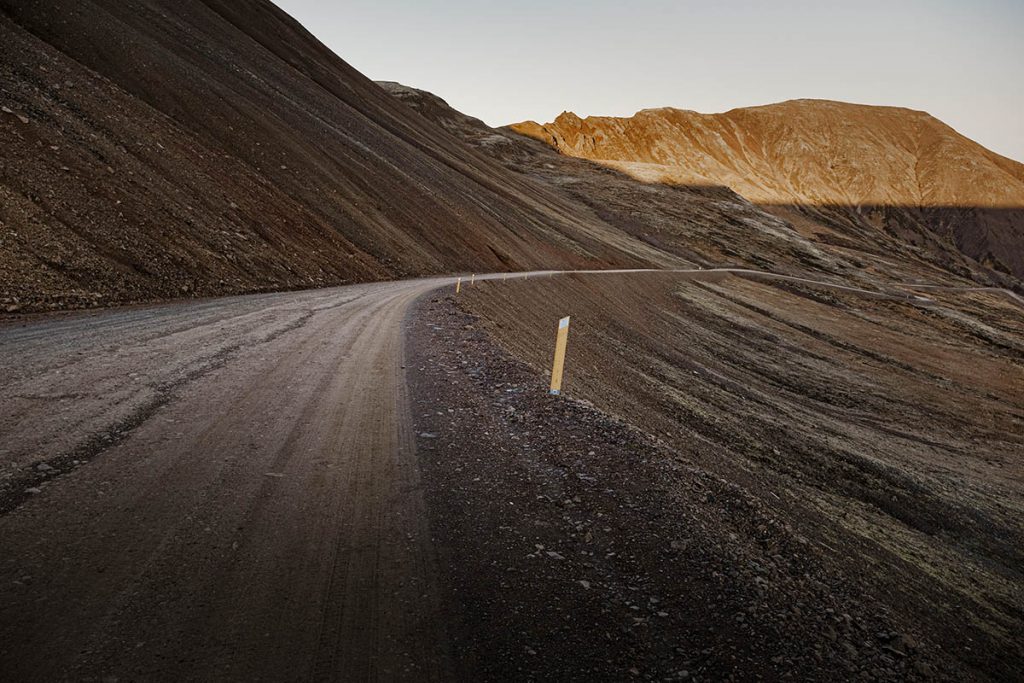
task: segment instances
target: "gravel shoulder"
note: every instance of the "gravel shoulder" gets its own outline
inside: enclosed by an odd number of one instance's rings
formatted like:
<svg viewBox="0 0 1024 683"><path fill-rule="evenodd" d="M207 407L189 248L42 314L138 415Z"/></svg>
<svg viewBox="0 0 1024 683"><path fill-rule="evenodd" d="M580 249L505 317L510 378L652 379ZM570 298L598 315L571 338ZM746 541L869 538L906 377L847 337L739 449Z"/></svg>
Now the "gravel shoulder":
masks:
<svg viewBox="0 0 1024 683"><path fill-rule="evenodd" d="M705 465L684 449L644 432L580 399L548 397L544 375L499 346L483 321L469 311L500 287L507 292L544 287L540 282L485 286L457 303L450 295L423 298L414 312L408 350L417 448L442 574L442 597L452 608L451 636L462 678L478 680L820 680L961 680L977 675L924 636L927 626L911 621L884 596L864 591L864 583L827 561L791 517L809 510L792 503L783 512L769 499ZM507 306L513 294L494 298Z"/></svg>

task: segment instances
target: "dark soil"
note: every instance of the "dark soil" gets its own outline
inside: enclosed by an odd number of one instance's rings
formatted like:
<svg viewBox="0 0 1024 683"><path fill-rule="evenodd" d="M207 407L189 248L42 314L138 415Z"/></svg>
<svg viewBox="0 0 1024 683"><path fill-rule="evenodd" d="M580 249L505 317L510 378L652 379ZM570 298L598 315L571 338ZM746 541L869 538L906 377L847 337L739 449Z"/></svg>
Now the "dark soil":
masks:
<svg viewBox="0 0 1024 683"><path fill-rule="evenodd" d="M474 316L458 309L451 297L424 299L413 317L408 350L417 444L452 624L453 645L466 680L837 680L964 679L966 672L874 596L864 594L837 569L823 564L806 537L794 530L772 505L699 465L671 445L647 435L577 399L547 395L545 378L495 345Z"/></svg>
<svg viewBox="0 0 1024 683"><path fill-rule="evenodd" d="M971 679L1003 680L1019 677L1024 656L1019 634L1024 621L1024 537L1021 451L1024 447L1024 324L1018 306L992 293L937 294L931 302L889 300L795 283L775 284L732 277L697 282L674 274L580 275L486 283L467 289L458 301L497 344L541 373L549 367L553 331L560 316L572 315L565 385L568 395L586 400L665 443L697 467L738 486L809 541L808 550L830 571L893 612L902 630L920 630L930 642L968 669Z"/></svg>

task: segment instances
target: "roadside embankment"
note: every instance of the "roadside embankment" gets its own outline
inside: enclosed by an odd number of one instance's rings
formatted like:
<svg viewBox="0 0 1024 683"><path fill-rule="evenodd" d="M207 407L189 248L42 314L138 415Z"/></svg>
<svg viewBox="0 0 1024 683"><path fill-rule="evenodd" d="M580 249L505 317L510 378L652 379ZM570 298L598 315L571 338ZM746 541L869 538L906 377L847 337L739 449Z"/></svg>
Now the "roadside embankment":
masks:
<svg viewBox="0 0 1024 683"><path fill-rule="evenodd" d="M450 604L456 605L455 641L469 672L485 676L590 677L825 679L840 674L868 679L1006 679L1024 660L1016 636L1021 622L1021 464L1024 370L1024 325L1007 301L981 294L939 297L932 305L880 300L793 283L773 284L727 276L695 281L670 274L644 273L479 281L456 298L448 291L423 300L411 321L409 359L418 450ZM563 399L544 393L556 321L572 315Z"/></svg>

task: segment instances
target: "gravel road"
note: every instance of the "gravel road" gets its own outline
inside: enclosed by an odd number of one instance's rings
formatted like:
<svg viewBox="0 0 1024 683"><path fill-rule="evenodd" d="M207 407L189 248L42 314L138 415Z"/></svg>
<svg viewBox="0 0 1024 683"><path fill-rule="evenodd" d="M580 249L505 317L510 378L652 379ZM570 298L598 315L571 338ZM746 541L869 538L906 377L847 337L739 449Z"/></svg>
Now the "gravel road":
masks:
<svg viewBox="0 0 1024 683"><path fill-rule="evenodd" d="M455 278L445 278L207 300L28 319L0 324L0 677L7 680L104 679L254 679L434 680L452 677L448 628L456 602L443 600L415 450L404 366L403 331L412 302ZM675 271L679 278L715 281L732 274L756 278L777 276L745 270ZM476 280L550 276L545 272L479 275ZM839 290L888 299L907 296L865 292L841 285L818 283Z"/></svg>
<svg viewBox="0 0 1024 683"><path fill-rule="evenodd" d="M413 446L402 365L402 322L412 300L444 281L421 280L83 314L0 327L0 461L4 478L0 524L0 669L7 680L106 679L440 679L448 669L443 621L437 618L436 579Z"/></svg>

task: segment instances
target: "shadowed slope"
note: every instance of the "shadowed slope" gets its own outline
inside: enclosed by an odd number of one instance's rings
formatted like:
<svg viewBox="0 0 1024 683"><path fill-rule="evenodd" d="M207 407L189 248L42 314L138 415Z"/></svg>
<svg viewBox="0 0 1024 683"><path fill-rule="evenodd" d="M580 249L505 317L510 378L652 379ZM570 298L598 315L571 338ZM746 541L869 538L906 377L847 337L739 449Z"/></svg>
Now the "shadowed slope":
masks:
<svg viewBox="0 0 1024 683"><path fill-rule="evenodd" d="M465 269L502 270L539 265L632 264L664 258L655 250L634 241L489 160L393 100L269 2L54 0L29 3L0 0L0 224L4 241L0 269L0 303L13 310L309 286Z"/></svg>

